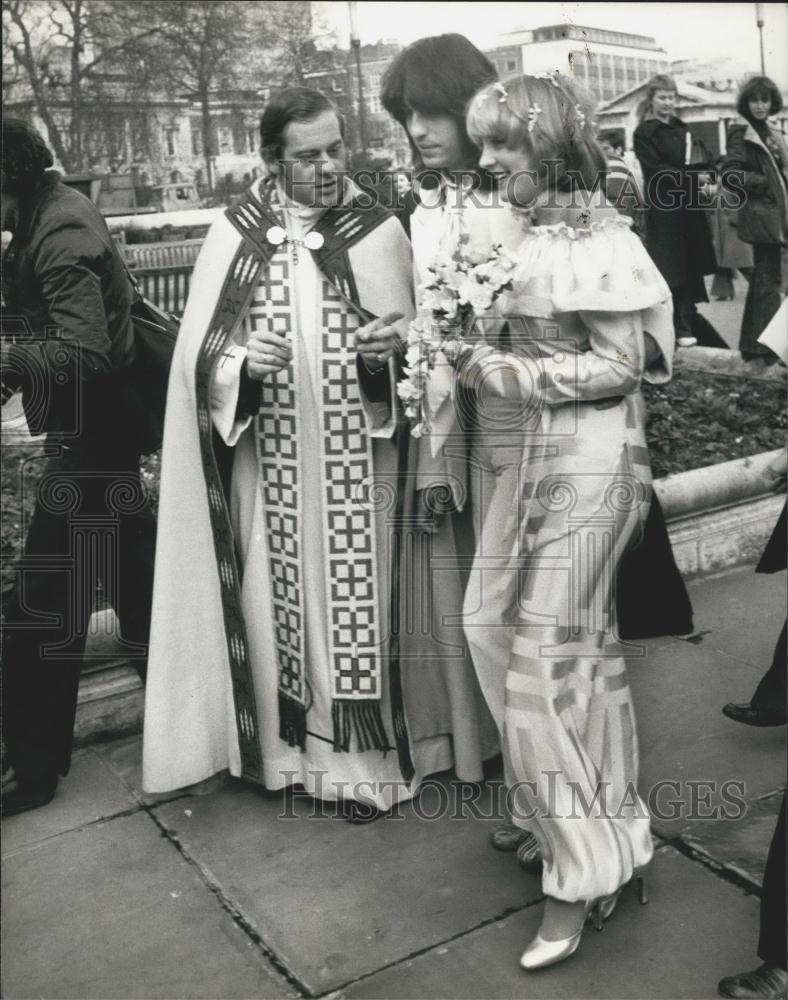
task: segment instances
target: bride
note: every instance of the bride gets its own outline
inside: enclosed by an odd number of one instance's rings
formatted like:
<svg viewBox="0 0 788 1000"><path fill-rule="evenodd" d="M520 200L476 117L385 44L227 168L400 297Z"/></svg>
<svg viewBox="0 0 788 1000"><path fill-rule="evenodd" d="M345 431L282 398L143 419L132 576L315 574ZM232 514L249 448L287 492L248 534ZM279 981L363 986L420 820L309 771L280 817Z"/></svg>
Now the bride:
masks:
<svg viewBox="0 0 788 1000"><path fill-rule="evenodd" d="M587 916L593 911L598 923L612 914L622 887L649 862L653 852L647 808L637 793L638 753L634 713L625 667L625 648L616 635L614 580L621 557L643 529L651 498L651 472L645 440L641 379L668 380L673 337L670 291L625 219L606 203L597 188L606 161L592 134L590 100L568 78L526 76L485 88L470 102L467 131L482 149L480 166L497 175L502 193L524 225L513 289L496 304L509 322L508 350L482 344L464 355L459 364L461 381L478 393L518 400L523 421L518 494L506 531L513 558L526 568L511 614L516 623L505 679L487 676L495 665L476 655L482 689L502 685L504 765L514 823L534 834L541 848L546 902L539 932L522 955L521 966L532 970L561 960L576 951ZM654 341L662 353L660 363L650 364L649 347Z"/></svg>

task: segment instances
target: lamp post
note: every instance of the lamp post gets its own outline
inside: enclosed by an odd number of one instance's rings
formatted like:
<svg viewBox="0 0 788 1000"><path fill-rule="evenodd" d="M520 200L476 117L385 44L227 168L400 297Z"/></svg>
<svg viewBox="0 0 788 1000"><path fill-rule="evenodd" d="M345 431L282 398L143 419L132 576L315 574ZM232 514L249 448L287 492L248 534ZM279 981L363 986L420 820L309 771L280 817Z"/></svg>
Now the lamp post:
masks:
<svg viewBox="0 0 788 1000"><path fill-rule="evenodd" d="M350 24L350 38L351 46L354 52L357 73L359 137L362 155L366 147L365 110L363 92L363 80L361 64L360 43L357 20L357 3L352 0L348 1Z"/></svg>
<svg viewBox="0 0 788 1000"><path fill-rule="evenodd" d="M765 74L764 44L763 39L764 18L763 3L755 3L756 15L756 22L759 30L760 50L761 74L763 77Z"/></svg>

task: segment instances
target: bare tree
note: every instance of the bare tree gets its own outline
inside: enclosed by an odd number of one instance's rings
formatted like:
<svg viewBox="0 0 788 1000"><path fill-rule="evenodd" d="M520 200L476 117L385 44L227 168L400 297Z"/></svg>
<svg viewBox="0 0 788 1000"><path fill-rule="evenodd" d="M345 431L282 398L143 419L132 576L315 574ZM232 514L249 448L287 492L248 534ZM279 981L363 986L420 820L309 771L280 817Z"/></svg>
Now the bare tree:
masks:
<svg viewBox="0 0 788 1000"><path fill-rule="evenodd" d="M310 2L295 2L259 4L257 11L261 32L270 40L264 51L267 73L277 86L292 85L302 85L311 60L316 52L314 31L320 27L314 24Z"/></svg>
<svg viewBox="0 0 788 1000"><path fill-rule="evenodd" d="M218 89L237 85L242 66L252 48L261 41L250 32L250 4L241 0L194 0L186 4L177 0L149 0L143 7L142 13L155 32L155 43L148 48L147 58L150 73L169 89L198 102L201 110L202 147L207 177L211 184L214 149L211 102Z"/></svg>
<svg viewBox="0 0 788 1000"><path fill-rule="evenodd" d="M116 89L119 72L138 56L145 43L153 38L157 29L148 22L126 20L119 32L118 6L101 0L7 0L3 8L3 62L17 69L16 82L24 87L44 124L51 146L66 172L84 169L87 165L86 144L87 120L111 89L114 75Z"/></svg>

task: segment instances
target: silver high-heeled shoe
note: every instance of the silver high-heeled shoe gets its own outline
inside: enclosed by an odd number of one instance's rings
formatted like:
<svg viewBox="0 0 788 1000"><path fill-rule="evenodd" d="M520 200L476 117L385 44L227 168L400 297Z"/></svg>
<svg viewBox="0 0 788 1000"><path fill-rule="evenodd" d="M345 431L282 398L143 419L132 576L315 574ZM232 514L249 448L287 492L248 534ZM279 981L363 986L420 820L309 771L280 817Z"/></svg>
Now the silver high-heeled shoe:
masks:
<svg viewBox="0 0 788 1000"><path fill-rule="evenodd" d="M583 930L583 925L577 932L569 938L553 941L545 940L539 932L523 953L520 960L521 967L529 971L555 964L571 956L578 949Z"/></svg>
<svg viewBox="0 0 788 1000"><path fill-rule="evenodd" d="M603 928L603 923L612 917L625 886L621 887L612 894L596 900L590 909L586 922L594 924L595 928L600 932ZM645 878L642 874L635 874L632 880L637 888L640 905L645 905L649 902L646 885Z"/></svg>
<svg viewBox="0 0 788 1000"><path fill-rule="evenodd" d="M568 938L552 941L543 938L540 930L522 954L520 960L521 967L529 971L555 964L571 956L578 948L586 920L584 920L577 932ZM585 902L586 919L595 903L591 902Z"/></svg>
<svg viewBox="0 0 788 1000"><path fill-rule="evenodd" d="M604 921L612 916L624 887L609 896L586 903L586 918L578 931L568 938L555 941L549 941L543 938L539 932L523 953L520 960L520 966L529 971L555 964L571 956L578 948L585 924L592 923L598 931L602 931ZM638 889L640 902L643 906L649 902L644 875L638 874L632 878Z"/></svg>

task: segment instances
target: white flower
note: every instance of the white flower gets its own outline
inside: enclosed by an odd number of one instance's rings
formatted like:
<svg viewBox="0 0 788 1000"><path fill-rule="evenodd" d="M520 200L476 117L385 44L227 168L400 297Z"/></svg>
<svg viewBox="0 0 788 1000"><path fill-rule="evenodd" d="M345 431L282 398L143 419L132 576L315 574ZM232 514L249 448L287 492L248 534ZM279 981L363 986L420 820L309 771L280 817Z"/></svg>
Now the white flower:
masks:
<svg viewBox="0 0 788 1000"><path fill-rule="evenodd" d="M397 392L400 399L404 402L408 403L417 398L418 390L407 378L400 381L397 385Z"/></svg>
<svg viewBox="0 0 788 1000"><path fill-rule="evenodd" d="M454 318L457 312L458 302L457 296L454 291L449 289L437 288L431 286L424 289L420 302L420 308L428 310L434 313L442 313L450 318Z"/></svg>
<svg viewBox="0 0 788 1000"><path fill-rule="evenodd" d="M468 248L465 254L465 259L467 260L468 264L475 267L483 264L489 261L489 251L483 246L476 246Z"/></svg>
<svg viewBox="0 0 788 1000"><path fill-rule="evenodd" d="M459 289L461 302L469 304L476 313L485 312L491 308L494 298L494 290L488 282L481 282L473 278L469 278Z"/></svg>

